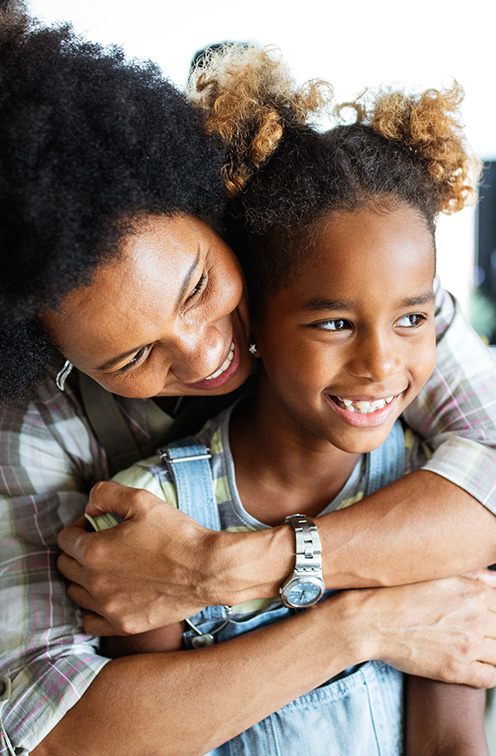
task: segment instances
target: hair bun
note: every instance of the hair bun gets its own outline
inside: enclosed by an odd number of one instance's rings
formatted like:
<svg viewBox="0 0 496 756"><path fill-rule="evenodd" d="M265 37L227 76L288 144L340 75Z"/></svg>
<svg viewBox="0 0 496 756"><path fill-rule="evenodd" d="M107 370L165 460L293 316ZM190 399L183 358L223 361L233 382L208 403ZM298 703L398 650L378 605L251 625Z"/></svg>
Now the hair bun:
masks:
<svg viewBox="0 0 496 756"><path fill-rule="evenodd" d="M235 196L242 191L252 176L276 149L286 129L304 127L310 114L316 114L329 104L332 97L332 88L324 81L313 81L301 87L297 85L287 66L282 62L278 49L273 47L260 48L242 44L227 44L202 55L200 63L192 72L189 84L189 94L193 102L207 111L206 126L209 133L218 133L227 148L227 159L222 172L229 196Z"/></svg>

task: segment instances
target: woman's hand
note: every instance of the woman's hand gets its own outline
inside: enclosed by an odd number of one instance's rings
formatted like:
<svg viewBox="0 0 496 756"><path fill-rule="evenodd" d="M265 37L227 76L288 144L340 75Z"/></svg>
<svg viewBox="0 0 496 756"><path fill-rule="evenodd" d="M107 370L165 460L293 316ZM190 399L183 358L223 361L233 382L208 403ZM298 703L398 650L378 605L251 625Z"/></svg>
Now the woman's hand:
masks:
<svg viewBox="0 0 496 756"><path fill-rule="evenodd" d="M253 533L223 533L207 530L187 516L145 490L134 489L111 482L102 482L93 487L86 512L94 517L107 511L119 515L125 521L115 527L101 532L88 532L86 519L82 518L61 532L57 541L63 552L58 561L58 568L71 582L69 597L83 608L84 625L87 631L96 635L114 635L144 632L181 620L212 604L234 604L246 600L248 590L255 595L258 576L260 580L260 598L274 596L279 575L274 575L274 584L267 588L267 571L270 567L270 553L282 567L279 583L291 568L293 545L289 526ZM279 556L287 551L287 562Z"/></svg>
<svg viewBox="0 0 496 756"><path fill-rule="evenodd" d="M203 528L193 520L148 492L123 486L112 482L103 482L93 487L86 512L95 516L107 511L123 517L124 522L114 528L100 532L88 532L88 524L84 517L61 532L58 541L63 552L58 561L58 568L72 583L69 589L71 599L85 609L84 622L86 630L97 635L122 634L142 632L182 619L197 612L209 603L211 598L202 588L213 567L211 556L216 553L214 542L219 535Z"/></svg>
<svg viewBox="0 0 496 756"><path fill-rule="evenodd" d="M479 571L477 580L466 577L451 578L412 585L347 592L351 599L355 593L356 606L354 610L362 619L362 629L358 628L360 639L364 644L367 658L381 659L406 673L447 682L454 682L479 687L492 687L496 685L496 575L488 571Z"/></svg>

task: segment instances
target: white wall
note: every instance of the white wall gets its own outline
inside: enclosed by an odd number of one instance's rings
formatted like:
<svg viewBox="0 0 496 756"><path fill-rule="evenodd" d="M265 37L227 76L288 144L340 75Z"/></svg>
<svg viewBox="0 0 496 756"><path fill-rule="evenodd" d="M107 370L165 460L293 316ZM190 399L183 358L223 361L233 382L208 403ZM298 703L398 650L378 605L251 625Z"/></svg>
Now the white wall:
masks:
<svg viewBox="0 0 496 756"><path fill-rule="evenodd" d="M299 81L317 77L328 79L334 86L337 100L346 100L371 85L399 83L415 89L449 84L454 77L466 88L464 115L468 137L478 155L484 158L496 158L496 98L492 92L496 87L496 71L493 40L496 29L496 3L492 0L472 0L469 4L443 0L418 0L411 4L390 0L356 0L352 3L315 0L311 3L287 0L175 0L27 0L32 13L45 21L71 20L77 31L85 32L92 40L123 45L129 55L155 60L177 84L184 85L192 53L210 42L229 40L246 40L279 45ZM441 220L438 237L438 267L443 283L466 303L472 279L473 251L473 211L465 210L457 217Z"/></svg>

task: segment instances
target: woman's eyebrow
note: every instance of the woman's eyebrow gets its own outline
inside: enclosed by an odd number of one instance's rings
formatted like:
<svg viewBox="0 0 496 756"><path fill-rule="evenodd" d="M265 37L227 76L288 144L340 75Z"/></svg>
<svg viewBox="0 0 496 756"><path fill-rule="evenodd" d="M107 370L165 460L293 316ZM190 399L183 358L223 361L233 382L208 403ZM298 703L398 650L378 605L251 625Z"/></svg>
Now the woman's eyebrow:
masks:
<svg viewBox="0 0 496 756"><path fill-rule="evenodd" d="M175 306L175 310L178 310L190 284L193 275L198 265L200 258L200 248L198 247L196 255L194 260L186 273L185 277L182 284L179 294L177 298Z"/></svg>
<svg viewBox="0 0 496 756"><path fill-rule="evenodd" d="M198 248L195 258L186 273L178 296L175 305L175 310L179 309L179 307L189 287L191 280L200 260L200 249ZM147 346L147 344L143 344L114 357L94 369L101 371L108 370L128 357L132 356L141 349Z"/></svg>
<svg viewBox="0 0 496 756"><path fill-rule="evenodd" d="M95 370L102 371L108 370L128 357L134 356L137 352L147 346L147 344L143 344L145 345L138 346L119 355L113 357L101 365L95 368Z"/></svg>

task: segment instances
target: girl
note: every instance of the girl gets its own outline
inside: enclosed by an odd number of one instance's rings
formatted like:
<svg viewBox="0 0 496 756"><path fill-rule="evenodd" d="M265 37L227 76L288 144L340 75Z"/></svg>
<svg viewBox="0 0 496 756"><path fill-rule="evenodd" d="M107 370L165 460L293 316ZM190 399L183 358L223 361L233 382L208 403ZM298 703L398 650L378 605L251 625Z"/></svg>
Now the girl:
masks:
<svg viewBox="0 0 496 756"><path fill-rule="evenodd" d="M369 110L356 103L357 122L322 134L307 124L309 105L318 101L316 84L304 98L289 83L283 66L272 67L270 76L263 52L228 50L201 75L197 85L213 114L210 123L222 133L229 118L230 135L227 180L235 198L230 207L230 231L247 269L253 316L252 351L259 359L256 391L210 421L198 435L167 446L155 457L119 474L115 481L149 491L182 509L207 527L235 531L267 528L289 519L297 528L313 529L313 516L351 506L380 486L423 465L432 453L398 420L428 380L435 365L434 289L435 273L435 220L439 211L459 211L472 196L470 164L456 120L461 91L456 87L445 93L428 91L416 98L397 92L376 95ZM403 750L401 675L383 664L370 662L343 672L323 687L298 699L211 753L329 753L400 754ZM416 724L407 730L407 753L439 753L444 747L463 755L487 753L483 727L483 700L478 692L414 679L409 688L407 719ZM262 601L230 607L209 607L181 625L111 642L111 654L177 649L182 642L197 649L282 619L291 611L279 603ZM314 605L322 591L319 568L309 559L304 576L282 587L280 597L287 608ZM97 530L113 523L106 517L93 520ZM256 168L246 141L246 134L256 149ZM433 699L427 718L422 703Z"/></svg>
<svg viewBox="0 0 496 756"><path fill-rule="evenodd" d="M112 660L99 653L98 639L83 630L80 612L70 600L56 566L58 533L83 511L92 485L109 476L108 456L91 423L108 412L87 398L97 379L110 406L112 435L121 441L120 467L130 464L126 442L130 437L141 455L151 454L170 423L170 399L185 394L215 395L236 389L251 371L247 311L239 262L211 226L218 221L224 198L220 175L224 149L215 136L205 137L203 116L150 65L127 62L116 48L108 51L77 38L68 28L35 28L26 18L2 16L0 23L0 233L2 242L0 302L1 474L1 583L0 752L94 755L177 754L209 750L351 665L372 657L386 658L408 671L484 686L496 683L492 650L480 635L491 635L490 589L460 578L424 586L346 592L294 619L198 652L182 651ZM149 494L156 508L109 534L66 531L66 545L77 543L91 561L114 543L111 565L124 553L126 590L148 574L156 575L159 557L179 565L164 602L163 579L156 583L155 626L181 619L217 601L217 593L237 594L264 582L267 597L292 568L294 544L290 526L254 533L221 534L205 530ZM413 479L376 496L391 513L390 528L375 527L405 553L412 539L395 513L417 501L416 535L431 557L422 561L424 577L451 574L493 561L496 521L490 510L441 476L419 471ZM324 544L326 570L352 584L363 566L368 586L400 572L397 558L371 541L376 515L361 538L343 511L320 525L321 536L338 534L342 549ZM481 421L471 430L460 429L457 412L451 430L475 435L472 440L446 442L453 467L483 463L493 452L485 443L495 425L483 402L472 398L480 381L468 363L466 412ZM53 377L68 358L77 365L61 392ZM456 316L439 348L451 355L449 341L461 322ZM117 486L121 503L132 508L136 492ZM416 625L407 650L402 644L405 626L414 618ZM480 491L468 475L467 488L484 499L485 476ZM358 571L354 556L353 540L363 543ZM426 426L437 413L425 408L418 411ZM454 635L461 640L469 633L475 644L447 643ZM298 655L301 643L313 648L312 659ZM449 630L437 620L448 612L454 620ZM115 598L117 580L102 570ZM413 558L398 579L416 573ZM267 674L273 681L260 692L260 675ZM479 343L462 324L467 343ZM474 561L471 537L480 548ZM443 523L441 540L433 523ZM217 687L209 685L215 668ZM461 554L454 557L452 537ZM142 606L135 614L143 622Z"/></svg>

